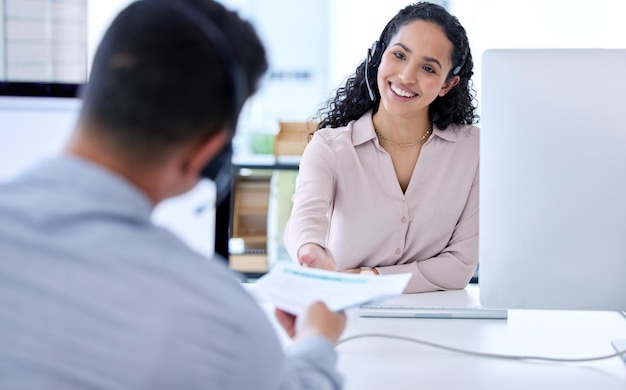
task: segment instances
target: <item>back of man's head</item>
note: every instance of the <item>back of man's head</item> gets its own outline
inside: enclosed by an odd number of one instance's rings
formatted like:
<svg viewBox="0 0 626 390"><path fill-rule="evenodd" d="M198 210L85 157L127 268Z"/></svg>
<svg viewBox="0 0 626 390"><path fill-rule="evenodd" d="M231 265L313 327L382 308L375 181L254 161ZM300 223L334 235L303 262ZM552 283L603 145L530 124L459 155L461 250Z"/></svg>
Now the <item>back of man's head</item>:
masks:
<svg viewBox="0 0 626 390"><path fill-rule="evenodd" d="M180 145L209 136L224 128L233 130L243 101L255 92L259 78L268 69L264 49L256 33L249 24L221 5L209 0L141 0L131 4L117 16L105 34L95 55L89 81L82 93L84 103L81 118L87 131L91 131L118 154L129 161L148 163L159 160ZM234 84L239 84L239 98Z"/></svg>

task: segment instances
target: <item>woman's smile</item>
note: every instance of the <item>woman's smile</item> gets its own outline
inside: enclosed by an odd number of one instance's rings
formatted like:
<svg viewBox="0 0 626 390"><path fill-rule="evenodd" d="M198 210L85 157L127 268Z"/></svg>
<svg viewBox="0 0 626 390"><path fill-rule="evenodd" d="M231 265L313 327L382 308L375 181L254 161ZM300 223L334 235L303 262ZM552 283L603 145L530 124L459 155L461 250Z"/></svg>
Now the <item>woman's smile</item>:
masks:
<svg viewBox="0 0 626 390"><path fill-rule="evenodd" d="M399 84L391 82L390 84L390 88L392 92L401 97L406 98L412 98L418 95L414 92L406 88Z"/></svg>

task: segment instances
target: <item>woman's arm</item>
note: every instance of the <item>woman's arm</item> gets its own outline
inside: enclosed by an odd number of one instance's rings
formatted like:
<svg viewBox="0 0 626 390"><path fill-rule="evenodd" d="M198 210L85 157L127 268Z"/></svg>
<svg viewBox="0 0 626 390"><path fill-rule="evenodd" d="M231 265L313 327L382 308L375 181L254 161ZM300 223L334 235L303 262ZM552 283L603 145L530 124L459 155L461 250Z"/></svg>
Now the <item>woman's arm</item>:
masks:
<svg viewBox="0 0 626 390"><path fill-rule="evenodd" d="M334 154L328 144L314 137L306 147L301 159L299 172L296 181L296 188L292 199L293 203L291 214L284 231L284 241L285 247L291 258L299 263L318 268L335 269L335 264L331 254L325 246L329 223L328 215L334 196Z"/></svg>

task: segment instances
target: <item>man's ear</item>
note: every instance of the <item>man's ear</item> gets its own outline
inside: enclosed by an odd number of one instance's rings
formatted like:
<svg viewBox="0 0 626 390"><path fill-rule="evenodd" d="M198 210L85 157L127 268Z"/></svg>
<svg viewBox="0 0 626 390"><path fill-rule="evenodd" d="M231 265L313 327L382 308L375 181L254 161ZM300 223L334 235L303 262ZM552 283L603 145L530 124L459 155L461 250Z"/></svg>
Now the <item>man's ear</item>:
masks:
<svg viewBox="0 0 626 390"><path fill-rule="evenodd" d="M442 97L448 93L452 88L458 84L460 80L460 75L459 77L458 75L445 82L439 93L439 96Z"/></svg>
<svg viewBox="0 0 626 390"><path fill-rule="evenodd" d="M227 143L229 139L229 136L226 130L222 130L204 139L197 142L191 149L184 167L185 171L185 174L190 174L195 177L199 176L207 164L215 158Z"/></svg>

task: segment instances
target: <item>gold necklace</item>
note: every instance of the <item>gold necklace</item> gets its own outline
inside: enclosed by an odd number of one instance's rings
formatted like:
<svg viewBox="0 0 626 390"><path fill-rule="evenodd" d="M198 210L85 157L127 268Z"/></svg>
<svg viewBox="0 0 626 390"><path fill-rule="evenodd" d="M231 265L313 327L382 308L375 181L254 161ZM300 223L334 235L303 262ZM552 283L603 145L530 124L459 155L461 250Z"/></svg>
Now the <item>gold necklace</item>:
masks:
<svg viewBox="0 0 626 390"><path fill-rule="evenodd" d="M393 145L401 147L408 147L417 145L425 141L429 136L432 132L432 125L431 125L425 134L418 140L413 142L407 143L399 143L391 140L382 135L376 128L375 132L378 137Z"/></svg>

